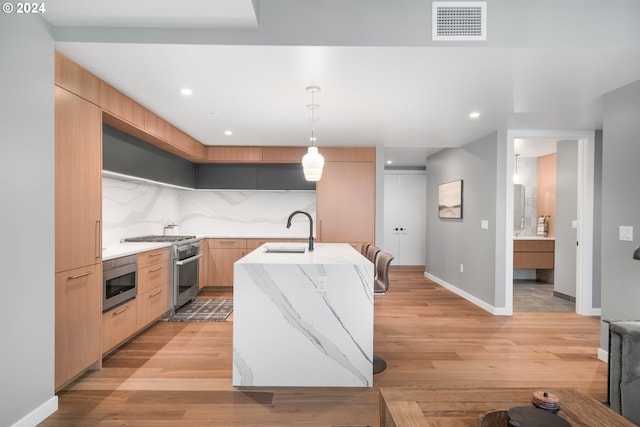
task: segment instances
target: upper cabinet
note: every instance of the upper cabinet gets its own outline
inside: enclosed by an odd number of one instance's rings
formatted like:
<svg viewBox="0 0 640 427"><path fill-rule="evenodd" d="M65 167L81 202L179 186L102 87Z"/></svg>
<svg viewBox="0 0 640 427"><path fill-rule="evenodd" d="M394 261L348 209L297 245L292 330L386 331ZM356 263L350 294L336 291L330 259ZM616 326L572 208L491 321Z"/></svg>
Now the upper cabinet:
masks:
<svg viewBox="0 0 640 427"><path fill-rule="evenodd" d="M100 79L56 51L55 56L55 84L83 98L96 105L100 105Z"/></svg>
<svg viewBox="0 0 640 427"><path fill-rule="evenodd" d="M101 182L102 152L101 111L99 107L64 89L55 86L55 191L56 197L55 212L56 272L95 264L101 262Z"/></svg>
<svg viewBox="0 0 640 427"><path fill-rule="evenodd" d="M358 147L353 149L330 147L320 151L329 160L325 162L322 178L317 184L317 237L320 242L347 242L357 247L364 242L373 242L375 238L375 148Z"/></svg>

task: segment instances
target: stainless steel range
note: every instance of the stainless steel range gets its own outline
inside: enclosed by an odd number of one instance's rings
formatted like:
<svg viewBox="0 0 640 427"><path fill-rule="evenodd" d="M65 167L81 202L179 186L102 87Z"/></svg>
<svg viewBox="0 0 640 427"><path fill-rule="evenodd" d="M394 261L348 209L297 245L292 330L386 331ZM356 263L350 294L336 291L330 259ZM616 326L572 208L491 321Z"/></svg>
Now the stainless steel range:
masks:
<svg viewBox="0 0 640 427"><path fill-rule="evenodd" d="M171 313L174 314L175 310L196 297L199 291L199 264L198 260L201 256L199 249L201 244L200 240L193 236L151 235L124 239L127 242L172 242L171 253Z"/></svg>

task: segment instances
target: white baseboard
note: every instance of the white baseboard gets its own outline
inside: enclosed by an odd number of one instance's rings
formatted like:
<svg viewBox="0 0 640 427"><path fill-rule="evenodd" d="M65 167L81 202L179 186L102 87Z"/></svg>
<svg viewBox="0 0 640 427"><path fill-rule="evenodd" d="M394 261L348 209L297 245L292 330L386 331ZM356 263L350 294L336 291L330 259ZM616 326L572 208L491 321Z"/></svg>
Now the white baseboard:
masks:
<svg viewBox="0 0 640 427"><path fill-rule="evenodd" d="M512 315L504 308L497 308L474 296L437 277L425 271L424 275L429 279L437 283L445 288L467 300L477 306L492 314L497 315Z"/></svg>
<svg viewBox="0 0 640 427"><path fill-rule="evenodd" d="M44 420L50 415L58 410L58 396L53 396L53 397L25 416L13 425L12 427L32 427L36 426Z"/></svg>
<svg viewBox="0 0 640 427"><path fill-rule="evenodd" d="M601 308L593 308L586 313L583 314L586 316L597 316L601 317Z"/></svg>
<svg viewBox="0 0 640 427"><path fill-rule="evenodd" d="M597 355L598 359L606 363L608 363L609 355L608 351L598 348L598 352Z"/></svg>

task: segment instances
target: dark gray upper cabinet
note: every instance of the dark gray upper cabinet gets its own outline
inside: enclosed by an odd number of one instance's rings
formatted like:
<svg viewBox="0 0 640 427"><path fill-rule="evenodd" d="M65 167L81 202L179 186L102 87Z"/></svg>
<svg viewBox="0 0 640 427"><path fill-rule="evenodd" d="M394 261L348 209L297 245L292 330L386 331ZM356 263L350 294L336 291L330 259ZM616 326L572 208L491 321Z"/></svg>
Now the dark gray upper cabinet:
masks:
<svg viewBox="0 0 640 427"><path fill-rule="evenodd" d="M316 190L315 182L305 180L301 162L294 164L262 164L258 165L258 189L265 190Z"/></svg>
<svg viewBox="0 0 640 427"><path fill-rule="evenodd" d="M197 164L197 188L202 189L231 189L246 190L257 189L257 165L253 164Z"/></svg>
<svg viewBox="0 0 640 427"><path fill-rule="evenodd" d="M195 164L158 148L135 137L103 124L103 169L110 171L170 184L193 188L196 184Z"/></svg>
<svg viewBox="0 0 640 427"><path fill-rule="evenodd" d="M316 190L315 182L305 181L301 163L289 164L196 164L165 151L155 146L109 126L103 124L103 169L110 171L169 184L201 189L250 190Z"/></svg>
<svg viewBox="0 0 640 427"><path fill-rule="evenodd" d="M227 189L250 190L315 190L315 182L305 181L301 164L198 164L197 169L197 189Z"/></svg>

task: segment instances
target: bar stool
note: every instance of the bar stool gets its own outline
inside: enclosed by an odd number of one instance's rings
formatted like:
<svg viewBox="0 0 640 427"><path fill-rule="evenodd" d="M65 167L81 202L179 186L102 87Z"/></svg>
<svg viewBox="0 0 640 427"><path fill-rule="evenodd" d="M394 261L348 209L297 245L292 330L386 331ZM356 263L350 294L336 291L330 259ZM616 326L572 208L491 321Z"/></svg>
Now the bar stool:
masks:
<svg viewBox="0 0 640 427"><path fill-rule="evenodd" d="M375 265L374 294L385 294L389 287L389 267L391 262L394 258L393 255L386 252L381 252L377 257ZM373 374L380 373L386 369L386 361L380 357L373 354Z"/></svg>

